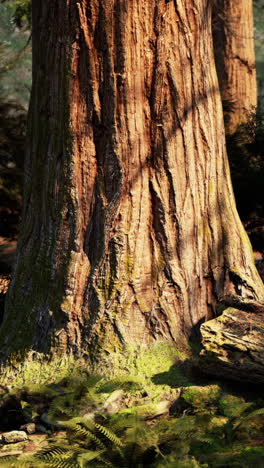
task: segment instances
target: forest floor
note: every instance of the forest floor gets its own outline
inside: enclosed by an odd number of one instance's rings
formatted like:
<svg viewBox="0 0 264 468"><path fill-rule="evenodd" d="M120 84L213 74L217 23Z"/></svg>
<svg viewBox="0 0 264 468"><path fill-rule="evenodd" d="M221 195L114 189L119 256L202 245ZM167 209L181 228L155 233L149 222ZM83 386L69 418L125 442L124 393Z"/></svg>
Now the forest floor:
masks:
<svg viewBox="0 0 264 468"><path fill-rule="evenodd" d="M40 383L36 372L34 377L17 386L0 385L0 467L13 468L84 468L88 467L101 468L107 466L116 468L263 468L264 452L264 402L261 388L232 383L203 375L194 358L191 366L189 356L179 352L172 361L161 343L151 368L147 373L134 372L111 379L96 375L90 375L75 362L72 368L58 368L52 377L42 378ZM149 359L146 352L140 359Z"/></svg>

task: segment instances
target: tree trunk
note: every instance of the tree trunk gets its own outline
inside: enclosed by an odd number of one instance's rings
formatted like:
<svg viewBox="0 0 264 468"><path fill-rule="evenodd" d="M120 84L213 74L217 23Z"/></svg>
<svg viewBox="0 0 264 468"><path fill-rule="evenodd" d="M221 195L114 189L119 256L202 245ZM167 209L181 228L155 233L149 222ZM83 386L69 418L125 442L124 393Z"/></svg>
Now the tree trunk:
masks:
<svg viewBox="0 0 264 468"><path fill-rule="evenodd" d="M243 1L241 0L216 0L213 13L213 39L216 65L223 105L225 117L226 130L228 134L234 133L240 125L246 122L249 118L250 113L255 113L257 105L257 91L256 70L254 45L253 4L252 0Z"/></svg>
<svg viewBox="0 0 264 468"><path fill-rule="evenodd" d="M211 7L206 0L164 1L115 0L67 1L33 1L33 84L29 116L29 142L26 170L23 218L16 264L1 332L2 349L5 354L33 349L40 352L87 354L92 357L119 350L125 345L140 346L160 341L183 342L200 322L215 316L218 305L225 303L249 310L263 307L263 286L254 265L250 244L237 215L226 156L221 102L214 63L211 29Z"/></svg>

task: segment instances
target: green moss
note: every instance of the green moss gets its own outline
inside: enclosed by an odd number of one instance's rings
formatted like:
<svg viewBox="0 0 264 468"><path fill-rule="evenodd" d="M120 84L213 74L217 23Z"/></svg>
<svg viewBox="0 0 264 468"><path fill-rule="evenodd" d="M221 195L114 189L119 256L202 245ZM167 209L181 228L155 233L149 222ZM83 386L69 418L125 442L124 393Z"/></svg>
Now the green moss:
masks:
<svg viewBox="0 0 264 468"><path fill-rule="evenodd" d="M115 355L116 362L111 355L111 363L117 362L115 370L123 373L109 380L108 376L89 375L87 363L70 359L47 362L42 355L42 362L31 359L21 365L21 370L16 379L17 386L25 385L22 390L11 390L22 402L23 410L38 418L38 413L45 403L45 411L55 424L57 418L63 423L70 417L84 415L82 421L99 423L106 426L105 435L108 428L121 438L122 444L111 460L123 467L123 461L118 464L115 457L122 452L124 456L124 466L128 462L134 466L150 466L222 468L231 466L247 468L251 466L262 468L264 452L262 447L263 419L263 400L247 403L243 398L223 392L219 385L191 386L177 390L177 396L171 389L175 381L153 382L154 377L163 375L164 379L170 375L171 369L177 369L177 363L187 355L161 342L147 349L127 348ZM122 396L121 402L113 416L102 412L103 406L111 393L120 390ZM172 412L176 397L184 403L177 418L172 416L162 419L156 419L162 407L166 409L173 401ZM74 449L72 443L83 446L83 433L75 433L74 441L72 432L68 431L65 435L70 450ZM52 446L58 442L57 435L52 439L47 439L47 445ZM203 413L202 409L214 408L213 414L209 411ZM246 411L253 403L254 411ZM131 459L132 452L137 458ZM13 365L12 370L14 376L15 369ZM37 383L42 380L43 386Z"/></svg>
<svg viewBox="0 0 264 468"><path fill-rule="evenodd" d="M168 372L173 365L180 359L184 359L188 356L183 352L179 351L176 347L170 344L166 343L159 343L147 348L147 347L139 349L138 351L134 350L134 367L137 374L143 375L147 377L151 377L156 374L160 372Z"/></svg>
<svg viewBox="0 0 264 468"><path fill-rule="evenodd" d="M119 342L110 345L116 347L116 352L109 352L102 353L97 361L92 361L89 355L84 359L77 360L71 355L63 357L64 358L54 355L50 361L44 354L31 352L22 356L21 353L16 353L11 356L10 364L2 368L3 377L2 381L11 384L14 380L17 385L37 384L39 383L44 384L53 380L56 375L56 380L64 377L70 373L79 369L89 373L105 375L107 378L112 377L119 380L123 378L127 381L127 376L136 384L151 391L154 398L161 392L167 389L169 392L173 388L183 384L188 386L188 381L177 367L178 362L186 358L186 354L181 352L171 345L167 343L159 343L151 347L137 348L127 347L122 349ZM108 341L112 338L107 333Z"/></svg>
<svg viewBox="0 0 264 468"><path fill-rule="evenodd" d="M134 255L131 253L127 253L127 254L124 259L124 264L126 273L128 276L129 279L131 274L132 274L134 265Z"/></svg>
<svg viewBox="0 0 264 468"><path fill-rule="evenodd" d="M25 385L31 387L32 385L49 383L54 380L54 375L56 380L67 376L69 372L76 372L76 364L73 358L68 357L64 359L56 358L53 360L49 360L43 355L31 352L27 354L26 358L21 361L21 357L18 352L10 357L11 364L1 368L4 382L7 384L14 384L17 386Z"/></svg>
<svg viewBox="0 0 264 468"><path fill-rule="evenodd" d="M220 416L213 416L211 417L209 422L208 429L210 431L224 427L228 422L230 420L226 417Z"/></svg>
<svg viewBox="0 0 264 468"><path fill-rule="evenodd" d="M103 348L106 351L98 355L95 361L90 362L90 368L93 372L110 376L123 375L139 376L145 379L150 379L157 374L164 372L164 373L169 372L174 364L187 357L186 353L178 350L173 344L166 342L161 342L147 346L138 347L126 346L122 346L116 333L114 333L112 324L110 321L105 324L100 332L100 341L105 340ZM87 357L89 362L89 355Z"/></svg>
<svg viewBox="0 0 264 468"><path fill-rule="evenodd" d="M98 392L101 393L111 393L118 389L122 389L126 392L135 392L142 391L143 389L143 385L140 379L135 377L124 376L126 377L115 378L117 379L107 380L105 383L104 380L100 386L99 385Z"/></svg>
<svg viewBox="0 0 264 468"><path fill-rule="evenodd" d="M139 418L150 418L156 414L157 410L157 405L154 403L150 403L150 404L135 406L128 408L120 410L113 418L112 416L113 423L115 420L117 421L122 418L126 418L130 416L135 416Z"/></svg>
<svg viewBox="0 0 264 468"><path fill-rule="evenodd" d="M209 386L193 386L183 390L182 397L186 403L187 403L196 410L201 411L210 406L215 405L221 394L221 388L217 385L211 385Z"/></svg>

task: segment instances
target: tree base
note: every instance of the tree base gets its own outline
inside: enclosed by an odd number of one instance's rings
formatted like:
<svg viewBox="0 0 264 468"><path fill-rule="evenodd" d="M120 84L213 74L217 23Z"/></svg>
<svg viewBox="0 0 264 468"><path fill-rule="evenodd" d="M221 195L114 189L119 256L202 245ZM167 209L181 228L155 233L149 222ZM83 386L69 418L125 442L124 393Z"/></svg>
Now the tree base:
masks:
<svg viewBox="0 0 264 468"><path fill-rule="evenodd" d="M176 364L187 359L190 355L190 350L185 346L180 350L170 344L160 342L150 347L139 348L133 347L125 347L121 352L102 355L96 362L92 362L89 357L76 359L71 355L60 357L49 357L39 353L31 352L25 357L23 361L17 356L13 356L9 361L2 365L1 372L2 376L2 385L7 385L19 387L25 385L50 383L55 381L59 381L65 377L78 371L93 375L101 375L107 378L114 378L117 376L127 376L138 377L141 379L150 378L155 380L155 376L168 375Z"/></svg>

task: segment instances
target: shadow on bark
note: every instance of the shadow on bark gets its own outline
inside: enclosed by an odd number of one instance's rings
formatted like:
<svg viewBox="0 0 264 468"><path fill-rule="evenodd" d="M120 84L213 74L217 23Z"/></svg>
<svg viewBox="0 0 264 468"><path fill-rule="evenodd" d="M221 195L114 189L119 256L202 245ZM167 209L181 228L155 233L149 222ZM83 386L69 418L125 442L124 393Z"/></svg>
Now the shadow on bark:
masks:
<svg viewBox="0 0 264 468"><path fill-rule="evenodd" d="M169 133L165 137L162 127L158 127L157 131L161 133L162 136L159 141L159 144L154 147L151 157L146 159L141 165L136 174L130 179L129 184L130 189L135 184L145 168L151 168L158 171L161 161L165 168L166 166L166 141L173 136L187 118L188 114L194 110L194 104L186 107L180 116L175 113L176 116L174 124ZM48 336L54 329L54 324L51 319L47 315L47 320L43 321L44 317L42 318L42 322L36 326L40 329L36 333L38 336L38 343L32 347L35 352L43 352L48 353L50 349L50 345L48 340ZM55 335L60 333L61 329L66 327L69 319L67 314L60 310L60 325L55 328ZM160 319L156 319L153 316L150 322L149 320L149 326L154 328L153 329L154 336L157 329L157 324ZM103 257L99 257L95 262L94 254L90 255L86 252L95 268ZM211 207L211 211L216 213L220 206L220 214L224 215L225 206L220 204L218 207ZM223 251L225 243L224 234L220 243L219 243L217 249L219 254ZM102 235L104 232L104 226L102 223L102 231L97 233L97 242L102 242ZM199 327L201 322L193 325L193 334L199 334ZM209 94L199 97L200 101L196 103L196 107L201 102L208 99ZM170 273L167 268L167 279L170 280ZM218 93L218 89L213 89L210 93ZM155 118L153 115L153 126L156 126ZM159 220L160 228L162 227L162 220ZM188 243L188 238L184 238L187 245ZM95 210L98 210L98 206L95 206ZM89 232L91 232L91 226L89 226ZM100 209L97 215L100 216ZM94 214L92 217L91 223L94 218ZM176 106L176 97L175 99L175 108ZM189 236L193 236L191 232ZM67 270L67 266L65 263L65 267ZM141 288L144 289L144 284ZM21 345L21 350L24 348ZM89 278L87 282L89 284Z"/></svg>

